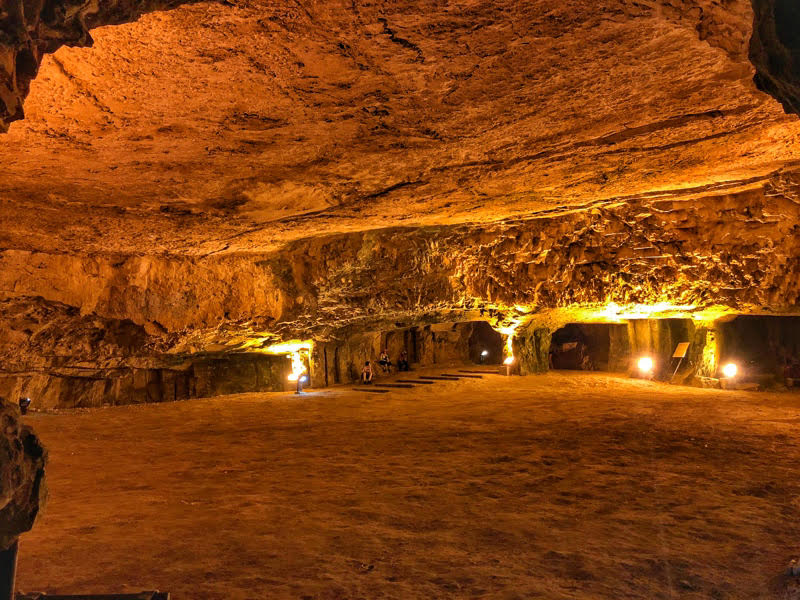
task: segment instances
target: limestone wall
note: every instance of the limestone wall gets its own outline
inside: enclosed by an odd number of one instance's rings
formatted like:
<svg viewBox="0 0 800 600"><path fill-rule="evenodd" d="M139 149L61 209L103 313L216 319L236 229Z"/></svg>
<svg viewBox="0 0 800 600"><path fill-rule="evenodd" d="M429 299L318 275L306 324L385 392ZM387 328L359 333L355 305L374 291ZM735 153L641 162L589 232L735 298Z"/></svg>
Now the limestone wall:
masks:
<svg viewBox="0 0 800 600"><path fill-rule="evenodd" d="M383 348L387 349L394 371L401 351L405 349L413 369L439 365L463 364L470 361L470 338L473 328L472 322L435 324L418 327L409 327L380 332L371 332L349 336L345 339L315 344L312 366L312 385L316 387L355 382L359 380L362 367L367 360L371 362L376 373L380 372L377 362Z"/></svg>
<svg viewBox="0 0 800 600"><path fill-rule="evenodd" d="M32 408L42 410L58 408L93 407L105 405L163 402L246 392L267 391L281 391L288 388L287 377L292 367L287 357L258 354L232 354L228 355L198 357L186 361L182 368L123 368L85 370L65 369L55 372L0 373L0 396L14 403L21 397L32 398Z"/></svg>

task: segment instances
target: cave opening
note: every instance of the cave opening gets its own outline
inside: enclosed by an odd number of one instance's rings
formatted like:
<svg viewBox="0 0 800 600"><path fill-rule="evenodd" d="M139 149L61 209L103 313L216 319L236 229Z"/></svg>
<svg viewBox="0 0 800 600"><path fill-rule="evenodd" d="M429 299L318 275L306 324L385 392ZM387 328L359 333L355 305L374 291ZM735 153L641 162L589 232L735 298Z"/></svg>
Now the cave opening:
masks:
<svg viewBox="0 0 800 600"><path fill-rule="evenodd" d="M795 0L776 0L774 9L776 32L779 39L784 46L793 52L800 52L800 4Z"/></svg>
<svg viewBox="0 0 800 600"><path fill-rule="evenodd" d="M719 365L731 362L738 364L740 371L740 378L747 380L797 378L800 373L800 316L753 316L743 315L718 324L718 345Z"/></svg>
<svg viewBox="0 0 800 600"><path fill-rule="evenodd" d="M472 323L472 331L468 341L469 345L469 360L476 364L500 365L503 361L504 345L505 347L503 336L484 321L477 321Z"/></svg>
<svg viewBox="0 0 800 600"><path fill-rule="evenodd" d="M626 344L620 344L618 340L627 338L626 325L599 323L570 323L552 333L550 349L550 368L556 370L611 371L622 371L625 367L623 363L626 356Z"/></svg>
<svg viewBox="0 0 800 600"><path fill-rule="evenodd" d="M477 364L500 365L504 359L505 337L485 321L469 321L465 322L445 322L414 326L399 325L393 329L345 335L341 338L316 344L315 356L311 364L311 379L316 386L353 383L359 381L362 368L368 360L373 366L378 365L379 358L385 350L391 364L390 373L397 371L402 355L408 362L411 370L422 369L436 366Z"/></svg>

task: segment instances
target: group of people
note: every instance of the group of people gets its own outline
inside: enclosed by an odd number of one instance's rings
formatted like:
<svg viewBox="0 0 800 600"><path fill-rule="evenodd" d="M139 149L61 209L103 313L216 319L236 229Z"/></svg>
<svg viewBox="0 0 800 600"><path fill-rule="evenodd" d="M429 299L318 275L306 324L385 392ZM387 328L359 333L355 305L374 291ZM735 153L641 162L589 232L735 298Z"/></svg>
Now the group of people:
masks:
<svg viewBox="0 0 800 600"><path fill-rule="evenodd" d="M388 349L384 348L381 352L379 358L378 363L383 373L386 374L390 373L393 365L389 357ZM361 373L361 384L370 384L373 380L375 374L370 361L366 361ZM397 362L397 371L410 371L407 352L403 349L399 355Z"/></svg>

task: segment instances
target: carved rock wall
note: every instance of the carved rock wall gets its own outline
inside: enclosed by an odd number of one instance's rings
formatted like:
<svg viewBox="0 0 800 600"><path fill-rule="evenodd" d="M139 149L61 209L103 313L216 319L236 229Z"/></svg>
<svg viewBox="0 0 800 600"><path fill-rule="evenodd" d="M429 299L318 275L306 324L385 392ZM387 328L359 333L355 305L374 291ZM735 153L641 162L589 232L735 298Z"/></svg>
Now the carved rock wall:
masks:
<svg viewBox="0 0 800 600"><path fill-rule="evenodd" d="M541 315L550 310L601 306L613 301L620 304L668 302L698 310L719 305L734 313L800 312L800 196L792 178L776 178L770 186L730 194L680 200L644 200L606 204L540 218L493 224L381 230L312 238L296 242L275 253L197 258L162 256L85 256L7 251L0 253L0 287L6 295L0 314L6 324L0 346L8 369L98 367L170 368L196 353L260 349L279 337L327 339L341 338L340 332L378 331L436 322L466 321L477 318L508 323L518 305Z"/></svg>
<svg viewBox="0 0 800 600"><path fill-rule="evenodd" d="M390 360L393 364L392 372L396 371L397 361L401 351L406 351L411 368L423 368L439 365L463 364L470 361L470 340L473 330L473 323L440 323L417 327L399 327L386 331L352 334L340 331L341 338L320 343L315 345L311 366L311 383L315 387L360 381L361 370L366 361L370 361L377 376L382 372L377 362L383 349L387 349Z"/></svg>
<svg viewBox="0 0 800 600"><path fill-rule="evenodd" d="M33 410L95 407L103 405L154 403L259 391L282 391L288 388L287 379L292 363L285 357L260 354L234 353L230 354L187 356L177 368L141 368L126 366L111 368L70 367L48 368L37 370L0 371L0 395L13 401L22 397L31 397ZM153 363L175 363L169 357L143 356Z"/></svg>

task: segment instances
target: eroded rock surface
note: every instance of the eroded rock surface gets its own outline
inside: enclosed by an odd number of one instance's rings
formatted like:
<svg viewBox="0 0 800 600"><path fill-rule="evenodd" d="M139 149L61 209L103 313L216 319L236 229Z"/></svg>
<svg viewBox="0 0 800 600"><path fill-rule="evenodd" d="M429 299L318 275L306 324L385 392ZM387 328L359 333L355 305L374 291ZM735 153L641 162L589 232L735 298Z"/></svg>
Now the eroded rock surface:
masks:
<svg viewBox="0 0 800 600"><path fill-rule="evenodd" d="M52 53L64 46L88 47L93 44L90 29L98 26L124 23L134 20L147 11L171 8L192 0L103 0L99 2L90 0L3 0L0 4L0 132L5 132L11 122L21 119L24 115L23 104L45 54Z"/></svg>
<svg viewBox="0 0 800 600"><path fill-rule="evenodd" d="M798 69L794 3L777 0L648 0L359 3L341 0L287 5L266 0L205 3L157 2L119 0L101 5L75 0L34 5L4 2L0 20L4 50L6 121L19 116L19 103L40 64L25 105L26 114L0 140L0 357L8 390L35 383L57 405L70 393L96 401L133 394L142 399L185 398L187 365L225 353L261 351L279 339L300 338L331 342L376 331L482 318L508 328L523 314L536 316L531 336L559 320L564 311L587 315L610 304L673 304L691 312L790 313L800 311L800 119L796 118ZM534 351L530 370L541 370L541 357Z"/></svg>
<svg viewBox="0 0 800 600"><path fill-rule="evenodd" d="M749 0L631 2L624 0L560 1L364 4L338 0L288 6L263 0L185 6L172 11L149 13L134 23L92 30L93 48L64 48L46 57L26 103L26 120L15 123L0 146L3 175L0 196L5 223L1 246L62 252L194 254L269 251L299 237L393 226L439 225L522 217L564 206L584 206L595 201L739 184L799 161L800 122L754 85L747 47L754 16Z"/></svg>
<svg viewBox="0 0 800 600"><path fill-rule="evenodd" d="M0 433L0 549L6 549L14 543L19 535L30 530L44 505L46 497L45 477L46 451L30 427L21 424L19 408L0 398L0 425L3 429Z"/></svg>

